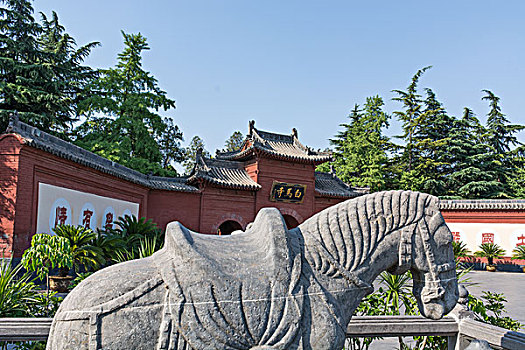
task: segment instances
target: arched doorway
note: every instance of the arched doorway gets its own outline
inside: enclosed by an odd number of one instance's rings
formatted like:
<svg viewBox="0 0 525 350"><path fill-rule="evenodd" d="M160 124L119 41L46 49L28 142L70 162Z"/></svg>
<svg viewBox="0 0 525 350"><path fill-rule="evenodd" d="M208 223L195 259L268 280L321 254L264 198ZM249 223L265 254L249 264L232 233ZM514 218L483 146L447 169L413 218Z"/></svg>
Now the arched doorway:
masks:
<svg viewBox="0 0 525 350"><path fill-rule="evenodd" d="M299 224L297 220L292 216L287 214L284 214L283 217L285 221L286 225L288 229L292 229L298 226Z"/></svg>
<svg viewBox="0 0 525 350"><path fill-rule="evenodd" d="M218 235L229 235L233 232L237 230L242 230L242 226L237 222L232 220L227 220L220 225L217 231Z"/></svg>

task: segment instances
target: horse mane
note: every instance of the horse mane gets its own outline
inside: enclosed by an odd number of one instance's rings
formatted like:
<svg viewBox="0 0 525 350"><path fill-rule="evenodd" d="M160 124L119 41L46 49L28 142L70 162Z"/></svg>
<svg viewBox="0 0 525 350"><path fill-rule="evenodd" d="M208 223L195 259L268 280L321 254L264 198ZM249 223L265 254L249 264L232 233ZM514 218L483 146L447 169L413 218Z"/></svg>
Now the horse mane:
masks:
<svg viewBox="0 0 525 350"><path fill-rule="evenodd" d="M417 222L426 216L435 214L438 209L436 197L426 194L408 191L389 191L380 192L351 199L326 209L308 219L299 226L305 240L305 252L316 269L322 273L332 276L340 272L333 265L338 265L346 271L351 272L366 261L382 240L389 234Z"/></svg>

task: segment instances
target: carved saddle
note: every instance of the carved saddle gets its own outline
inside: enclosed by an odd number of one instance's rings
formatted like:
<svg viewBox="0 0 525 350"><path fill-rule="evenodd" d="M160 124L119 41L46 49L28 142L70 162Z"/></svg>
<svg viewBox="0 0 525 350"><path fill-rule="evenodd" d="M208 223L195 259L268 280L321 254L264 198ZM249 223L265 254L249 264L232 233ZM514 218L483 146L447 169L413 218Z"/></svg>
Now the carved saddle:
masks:
<svg viewBox="0 0 525 350"><path fill-rule="evenodd" d="M55 322L65 322L71 325L67 338L71 345L77 348L102 349L121 349L123 344L140 344L138 348L157 349L248 349L275 345L281 347L290 344L296 337L303 309L303 288L299 282L301 274L301 254L297 238L287 230L283 218L277 209L269 208L260 211L254 222L244 233L231 236L215 236L196 233L190 231L177 222L170 223L167 228L164 248L148 258L120 264L101 270L83 282L84 286L74 290L62 305L55 318ZM51 339L47 349L54 349L53 344L63 343L60 339ZM88 328L88 334L70 334L76 330ZM88 327L79 327L78 322L89 323ZM60 338L61 334L55 334L55 338Z"/></svg>

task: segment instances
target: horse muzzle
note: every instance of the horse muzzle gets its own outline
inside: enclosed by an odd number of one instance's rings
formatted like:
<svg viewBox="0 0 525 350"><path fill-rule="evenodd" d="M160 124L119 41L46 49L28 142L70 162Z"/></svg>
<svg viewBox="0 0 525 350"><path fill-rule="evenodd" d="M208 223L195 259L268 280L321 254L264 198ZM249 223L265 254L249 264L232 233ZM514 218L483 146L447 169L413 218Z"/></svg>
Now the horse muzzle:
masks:
<svg viewBox="0 0 525 350"><path fill-rule="evenodd" d="M424 286L421 292L421 302L422 304L420 310L425 317L430 318L435 320L440 319L444 316L447 311L445 305L445 290L441 286L432 288Z"/></svg>
<svg viewBox="0 0 525 350"><path fill-rule="evenodd" d="M433 319L439 319L452 310L456 303L458 297L457 284L448 285L446 290L442 285L437 283L432 285L426 285L421 289L420 298L420 312L426 317Z"/></svg>

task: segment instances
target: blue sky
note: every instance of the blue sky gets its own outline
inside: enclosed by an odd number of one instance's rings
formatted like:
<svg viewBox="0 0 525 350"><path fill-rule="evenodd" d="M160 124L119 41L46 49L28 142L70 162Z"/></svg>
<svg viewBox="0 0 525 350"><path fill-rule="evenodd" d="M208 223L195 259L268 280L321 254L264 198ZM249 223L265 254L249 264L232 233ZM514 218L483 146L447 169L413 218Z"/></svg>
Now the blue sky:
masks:
<svg viewBox="0 0 525 350"><path fill-rule="evenodd" d="M295 126L302 142L314 148L325 148L355 103L363 104L366 97L378 94L384 98L389 114L401 106L391 101L393 89L404 89L417 69L430 65L434 67L421 78L420 88L432 87L449 113L458 116L467 105L484 121L489 106L481 100L481 89L490 89L500 96L503 111L512 122L525 124L525 117L522 112L525 95L525 1L444 1L247 1L162 1L108 0L104 1L38 0L34 2L35 12L55 10L68 31L81 44L99 40L103 46L94 50L86 63L102 69L114 65L123 45L120 31L141 33L148 38L151 50L144 55L144 67L158 79L160 85L177 104L177 108L164 114L173 117L188 141L195 135L201 136L212 153L236 130L246 133L249 120L256 119L256 128L289 134ZM399 132L399 124L392 120L391 136Z"/></svg>

